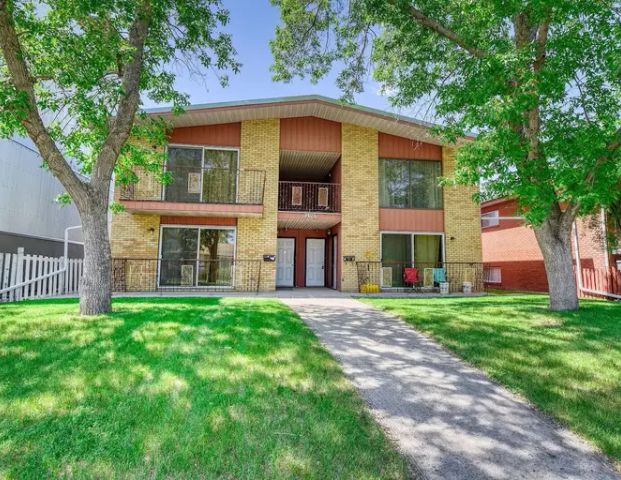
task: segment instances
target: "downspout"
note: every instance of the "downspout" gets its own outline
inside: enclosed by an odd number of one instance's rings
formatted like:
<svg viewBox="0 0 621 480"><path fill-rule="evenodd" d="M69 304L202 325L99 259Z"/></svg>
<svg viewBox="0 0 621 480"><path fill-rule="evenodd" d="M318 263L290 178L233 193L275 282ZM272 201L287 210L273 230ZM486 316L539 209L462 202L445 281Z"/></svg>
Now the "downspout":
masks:
<svg viewBox="0 0 621 480"><path fill-rule="evenodd" d="M605 268L608 270L610 267L610 260L609 249L607 234L607 222L606 213L604 208L602 208L600 213L601 217L601 223L604 246L604 250Z"/></svg>
<svg viewBox="0 0 621 480"><path fill-rule="evenodd" d="M579 244L579 240L576 222L574 222L572 227L574 234L574 249L576 253L576 277L579 291L582 292L621 300L621 295L614 294L609 292L584 288L582 282L582 272L580 258Z"/></svg>

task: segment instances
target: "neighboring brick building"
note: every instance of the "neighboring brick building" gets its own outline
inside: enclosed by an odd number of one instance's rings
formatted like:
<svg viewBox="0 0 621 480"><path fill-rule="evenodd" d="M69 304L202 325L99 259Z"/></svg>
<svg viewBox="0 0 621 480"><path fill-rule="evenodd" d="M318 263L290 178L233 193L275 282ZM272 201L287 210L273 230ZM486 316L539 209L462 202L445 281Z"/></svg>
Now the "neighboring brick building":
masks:
<svg viewBox="0 0 621 480"><path fill-rule="evenodd" d="M115 215L112 223L112 251L114 259L115 289L146 290L169 287L257 289L269 291L279 287L325 286L345 291L359 290L362 271L375 271L377 275L364 279L389 287L403 287L403 268L417 268L415 284L434 289L444 277L456 290L465 281L475 282L476 268L481 269L480 206L472 201L473 187L440 187L437 179L453 170L454 152L431 135L428 126L409 118L359 106L349 106L325 97L310 96L193 106L178 117L165 110L152 110L150 114L164 117L174 125L167 148L167 170L173 172L173 182L163 187L143 173L138 183L117 189L114 196L125 208L125 212Z"/></svg>
<svg viewBox="0 0 621 480"><path fill-rule="evenodd" d="M548 287L543 258L532 229L523 223L519 216L516 201L510 198L486 201L481 204L483 260L486 267L486 280L489 287L513 290L536 291L547 291ZM572 240L572 254L576 262L575 235L578 234L578 249L581 268L603 270L617 266L621 271L621 256L617 250L609 248L606 239L606 222L600 214L577 220ZM516 217L515 221L507 218Z"/></svg>

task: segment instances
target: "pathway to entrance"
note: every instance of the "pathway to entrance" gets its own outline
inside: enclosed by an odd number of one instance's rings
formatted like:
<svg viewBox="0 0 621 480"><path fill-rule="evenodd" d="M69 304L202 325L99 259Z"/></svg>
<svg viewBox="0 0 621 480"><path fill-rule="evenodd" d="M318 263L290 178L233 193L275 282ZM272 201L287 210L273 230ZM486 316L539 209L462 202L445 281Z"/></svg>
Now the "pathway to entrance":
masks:
<svg viewBox="0 0 621 480"><path fill-rule="evenodd" d="M574 434L560 427L523 401L489 379L484 373L466 364L397 318L350 298L280 298L283 302L295 310L316 333L327 348L341 363L346 373L370 405L373 414L409 460L421 479L522 479L551 480L562 479L589 480L620 479L609 462Z"/></svg>

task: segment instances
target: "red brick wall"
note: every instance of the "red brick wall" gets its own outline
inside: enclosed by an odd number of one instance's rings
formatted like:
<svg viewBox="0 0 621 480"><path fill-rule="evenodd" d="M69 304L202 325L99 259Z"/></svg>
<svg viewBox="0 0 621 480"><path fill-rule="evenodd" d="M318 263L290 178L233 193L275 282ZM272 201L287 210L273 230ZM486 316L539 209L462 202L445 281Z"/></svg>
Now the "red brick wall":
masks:
<svg viewBox="0 0 621 480"><path fill-rule="evenodd" d="M483 261L485 265L490 266L501 267L502 284L490 284L491 287L515 290L540 291L547 291L548 287L542 255L535 237L534 231L519 220L500 220L500 225L492 227L482 228ZM606 256L603 239L601 223L599 215L577 220L581 266L585 268L594 268L603 269L606 265ZM483 202L481 209L482 214L498 210L500 217L517 216L517 206L514 200L508 199Z"/></svg>

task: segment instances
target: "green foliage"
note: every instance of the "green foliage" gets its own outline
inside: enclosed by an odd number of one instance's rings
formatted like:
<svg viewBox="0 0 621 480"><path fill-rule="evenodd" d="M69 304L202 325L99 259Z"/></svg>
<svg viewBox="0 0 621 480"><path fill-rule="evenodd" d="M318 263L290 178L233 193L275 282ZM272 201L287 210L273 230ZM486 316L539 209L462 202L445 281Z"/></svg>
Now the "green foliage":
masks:
<svg viewBox="0 0 621 480"><path fill-rule="evenodd" d="M280 10L282 22L271 45L274 56L274 78L288 82L297 76L318 79L334 68L340 69L337 82L349 100L363 88L369 70L396 106L409 106L423 100L431 100L446 139L452 142L473 130L479 135L459 149L456 180L465 184L485 180L487 197L516 195L528 219L535 224L542 222L553 204L574 203L582 214L613 203L621 194L621 55L621 5L619 1L578 2L571 0L486 1L458 0L271 0ZM434 24L416 19L413 8ZM524 25L525 38L516 35L519 24ZM538 124L529 123L532 114L538 115Z"/></svg>
<svg viewBox="0 0 621 480"><path fill-rule="evenodd" d="M129 33L136 18L148 9L149 21L139 86L142 95L158 102L170 102L178 112L187 104L187 96L175 88L176 72L188 71L192 73L212 71L224 86L228 72L237 72L239 68L230 36L222 31L230 16L220 0L152 0L148 2L120 0L71 0L21 1L7 0L7 8L16 30L31 77L34 81L38 109L43 115L48 130L67 158L71 158L81 174L89 175L107 137L123 94L122 75L134 52L129 42ZM142 115L136 122L131 133L137 141L128 142L121 150L115 175L119 182L135 181L134 167L139 166L155 172L161 171L162 156L152 147L164 144L167 125ZM0 56L0 136L26 135L22 123L28 107L27 95L13 87L4 59Z"/></svg>

